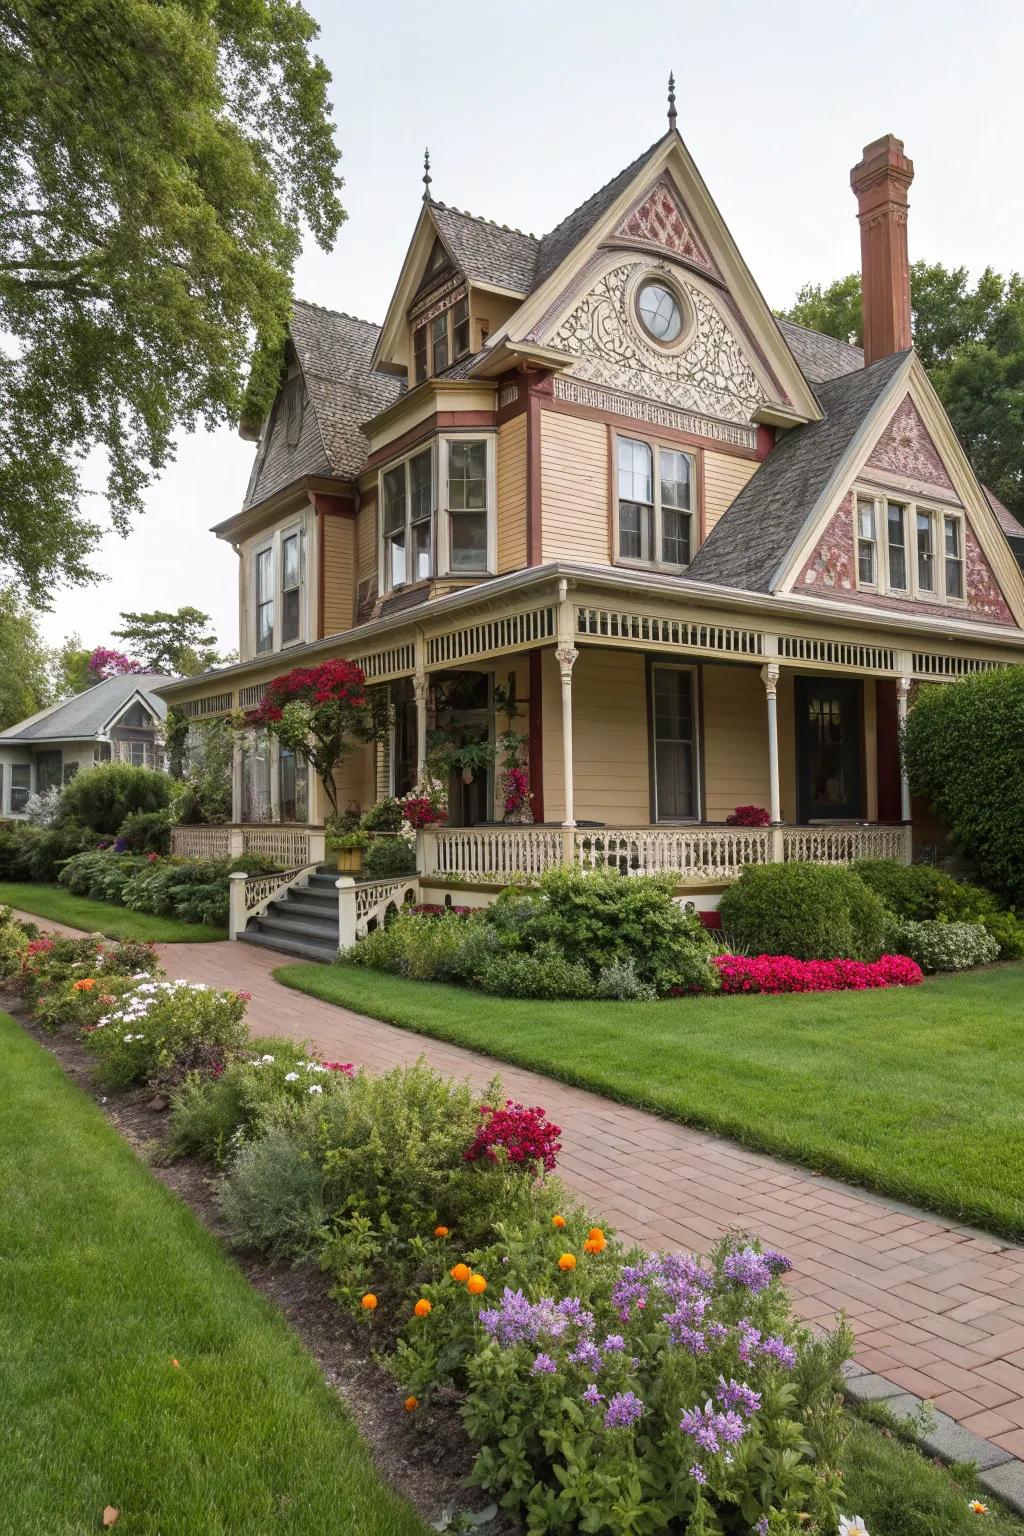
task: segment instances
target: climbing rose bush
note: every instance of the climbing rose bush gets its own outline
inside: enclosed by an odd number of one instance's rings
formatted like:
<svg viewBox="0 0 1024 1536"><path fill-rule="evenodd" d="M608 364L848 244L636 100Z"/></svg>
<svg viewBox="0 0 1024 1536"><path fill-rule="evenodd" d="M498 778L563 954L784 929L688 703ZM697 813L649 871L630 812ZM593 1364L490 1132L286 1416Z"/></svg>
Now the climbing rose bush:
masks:
<svg viewBox="0 0 1024 1536"><path fill-rule="evenodd" d="M723 993L774 993L823 992L918 985L924 980L920 965L903 955L885 955L875 962L863 962L845 959L803 961L790 956L759 955L754 957L725 954L712 957L712 962L720 976Z"/></svg>
<svg viewBox="0 0 1024 1536"><path fill-rule="evenodd" d="M485 1104L480 1107L482 1122L472 1142L464 1154L466 1161L475 1161L482 1158L495 1163L499 1158L498 1149L503 1149L509 1163L534 1171L539 1167L550 1173L554 1170L561 1145L557 1139L562 1129L548 1120L542 1108L536 1106L529 1108L513 1100L507 1100L503 1108L498 1108Z"/></svg>

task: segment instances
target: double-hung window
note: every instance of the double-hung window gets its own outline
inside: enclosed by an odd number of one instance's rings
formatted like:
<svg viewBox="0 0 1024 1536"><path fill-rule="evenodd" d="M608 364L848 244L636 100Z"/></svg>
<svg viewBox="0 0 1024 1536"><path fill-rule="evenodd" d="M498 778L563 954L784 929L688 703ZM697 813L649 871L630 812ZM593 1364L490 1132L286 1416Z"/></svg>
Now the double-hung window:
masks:
<svg viewBox="0 0 1024 1536"><path fill-rule="evenodd" d="M446 500L448 565L452 574L486 573L488 568L488 442L484 438L445 439L446 461Z"/></svg>
<svg viewBox="0 0 1024 1536"><path fill-rule="evenodd" d="M897 592L904 592L908 590L907 536L907 512L905 507L892 501L887 501L886 508L888 581L889 590Z"/></svg>
<svg viewBox="0 0 1024 1536"><path fill-rule="evenodd" d="M859 498L857 506L857 539L858 581L860 586L875 586L877 582L876 506L873 499Z"/></svg>
<svg viewBox="0 0 1024 1536"><path fill-rule="evenodd" d="M650 672L650 722L652 742L652 781L655 821L682 821L695 818L698 813L697 756L697 716L694 693L694 673L691 669L675 666L654 665Z"/></svg>
<svg viewBox="0 0 1024 1536"><path fill-rule="evenodd" d="M283 535L281 545L282 578L281 583L281 644L286 645L300 639L301 607L301 530L296 527Z"/></svg>
<svg viewBox="0 0 1024 1536"><path fill-rule="evenodd" d="M653 445L643 440L621 436L617 438L616 459L617 486L616 555L618 561L678 569L688 565L693 552L694 464L690 455L676 449Z"/></svg>
<svg viewBox="0 0 1024 1536"><path fill-rule="evenodd" d="M917 587L923 593L933 593L937 592L936 579L935 548L935 519L933 513L919 510L916 515L917 577Z"/></svg>
<svg viewBox="0 0 1024 1536"><path fill-rule="evenodd" d="M255 558L256 616L256 653L272 651L274 642L274 567L273 546L258 551Z"/></svg>
<svg viewBox="0 0 1024 1536"><path fill-rule="evenodd" d="M945 593L947 599L963 600L965 593L964 570L963 531L961 519L957 516L946 514L943 519L944 527L944 571Z"/></svg>
<svg viewBox="0 0 1024 1536"><path fill-rule="evenodd" d="M468 295L464 295L431 320L426 320L416 325L412 333L413 373L414 384L421 384L428 376L441 373L451 364L469 353L471 342L469 300Z"/></svg>
<svg viewBox="0 0 1024 1536"><path fill-rule="evenodd" d="M30 795L31 783L31 766L27 764L13 764L11 768L10 809L12 814L17 814L23 812Z"/></svg>
<svg viewBox="0 0 1024 1536"><path fill-rule="evenodd" d="M382 527L385 549L385 585L391 590L429 577L432 569L433 459L432 450L428 447L382 474Z"/></svg>

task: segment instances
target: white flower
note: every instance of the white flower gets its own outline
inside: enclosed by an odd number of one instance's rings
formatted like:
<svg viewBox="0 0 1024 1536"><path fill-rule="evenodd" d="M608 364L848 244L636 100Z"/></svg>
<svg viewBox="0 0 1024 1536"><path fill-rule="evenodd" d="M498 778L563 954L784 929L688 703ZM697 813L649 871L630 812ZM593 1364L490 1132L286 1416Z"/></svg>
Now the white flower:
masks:
<svg viewBox="0 0 1024 1536"><path fill-rule="evenodd" d="M299 1076L298 1072L293 1071L286 1074L285 1079L286 1082L292 1082L297 1081Z"/></svg>
<svg viewBox="0 0 1024 1536"><path fill-rule="evenodd" d="M861 1516L840 1516L839 1527L839 1536L870 1536Z"/></svg>
<svg viewBox="0 0 1024 1536"><path fill-rule="evenodd" d="M250 1061L249 1065L253 1067L259 1067L263 1064L261 1059L257 1058Z"/></svg>
<svg viewBox="0 0 1024 1536"><path fill-rule="evenodd" d="M311 1062L306 1064L309 1071L322 1073L327 1070L321 1063Z"/></svg>
<svg viewBox="0 0 1024 1536"><path fill-rule="evenodd" d="M271 1054L264 1054L261 1059L263 1064L272 1064L276 1058Z"/></svg>
<svg viewBox="0 0 1024 1536"><path fill-rule="evenodd" d="M321 1086L317 1084L314 1084L309 1087L308 1092L310 1094L322 1094L323 1090Z"/></svg>

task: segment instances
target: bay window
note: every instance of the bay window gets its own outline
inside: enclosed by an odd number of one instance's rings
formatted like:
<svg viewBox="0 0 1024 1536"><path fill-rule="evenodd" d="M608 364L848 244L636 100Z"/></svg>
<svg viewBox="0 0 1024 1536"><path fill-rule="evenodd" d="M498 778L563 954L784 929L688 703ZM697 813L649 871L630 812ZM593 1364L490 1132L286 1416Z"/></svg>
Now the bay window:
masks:
<svg viewBox="0 0 1024 1536"><path fill-rule="evenodd" d="M304 601L306 543L303 522L293 523L266 536L266 542L252 555L253 609L253 654L275 652L306 638L303 615Z"/></svg>
<svg viewBox="0 0 1024 1536"><path fill-rule="evenodd" d="M906 541L906 508L899 504L889 501L887 505L887 543L888 583L891 591L906 591L908 587L908 575Z"/></svg>
<svg viewBox="0 0 1024 1536"><path fill-rule="evenodd" d="M965 593L964 574L963 533L961 521L958 516L944 515L944 570L945 592L947 599L963 600Z"/></svg>
<svg viewBox="0 0 1024 1536"><path fill-rule="evenodd" d="M488 457L487 440L479 439L450 439L446 441L446 500L448 562L451 573L486 573L488 566Z"/></svg>
<svg viewBox="0 0 1024 1536"><path fill-rule="evenodd" d="M617 439L616 462L617 479L615 548L617 561L680 569L689 564L693 551L694 462L689 453L620 435Z"/></svg>
<svg viewBox="0 0 1024 1536"><path fill-rule="evenodd" d="M273 573L274 567L273 550L272 546L258 552L256 556L255 578L256 584L256 652L260 653L272 650L274 637L274 588Z"/></svg>
<svg viewBox="0 0 1024 1536"><path fill-rule="evenodd" d="M874 499L860 498L857 504L857 537L858 583L862 586L875 586L877 581L877 552L875 516L876 512Z"/></svg>

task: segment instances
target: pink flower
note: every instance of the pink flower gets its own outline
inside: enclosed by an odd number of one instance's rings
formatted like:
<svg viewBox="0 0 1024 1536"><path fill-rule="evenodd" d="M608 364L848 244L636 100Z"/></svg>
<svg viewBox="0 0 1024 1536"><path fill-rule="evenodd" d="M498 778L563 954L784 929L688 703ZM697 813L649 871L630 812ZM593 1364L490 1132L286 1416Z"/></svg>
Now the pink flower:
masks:
<svg viewBox="0 0 1024 1536"><path fill-rule="evenodd" d="M541 1107L528 1108L513 1100L507 1100L503 1109L484 1104L478 1109L483 1121L473 1141L463 1155L468 1162L483 1158L493 1162L498 1160L494 1148L503 1147L510 1162L517 1164L539 1163L549 1172L556 1167L556 1155L562 1148L557 1138L562 1129L549 1121Z"/></svg>
<svg viewBox="0 0 1024 1536"><path fill-rule="evenodd" d="M356 1069L353 1063L349 1063L326 1061L321 1064L327 1071L338 1072L350 1078L355 1076Z"/></svg>
<svg viewBox="0 0 1024 1536"><path fill-rule="evenodd" d="M770 994L851 990L916 985L923 981L923 974L917 963L905 956L884 955L876 962L864 962L842 958L804 961L791 956L762 955L753 957L726 954L712 957L712 962L718 969L724 993L756 992Z"/></svg>
<svg viewBox="0 0 1024 1536"><path fill-rule="evenodd" d="M769 812L763 808L753 805L742 805L735 808L734 812L726 818L726 825L749 827L765 827L769 825L771 820Z"/></svg>

